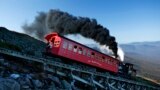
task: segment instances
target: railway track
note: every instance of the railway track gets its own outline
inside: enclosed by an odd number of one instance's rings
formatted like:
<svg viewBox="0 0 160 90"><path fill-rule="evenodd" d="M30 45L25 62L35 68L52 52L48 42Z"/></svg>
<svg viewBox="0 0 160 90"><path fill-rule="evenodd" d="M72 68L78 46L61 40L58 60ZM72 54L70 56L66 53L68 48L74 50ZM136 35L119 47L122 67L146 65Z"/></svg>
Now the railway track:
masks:
<svg viewBox="0 0 160 90"><path fill-rule="evenodd" d="M160 90L160 87L157 87L142 83L120 77L118 77L111 75L108 73L96 72L95 70L91 69L87 69L84 67L77 67L76 65L72 65L61 63L63 62L57 62L60 61L60 58L48 57L39 57L23 54L19 52L14 51L2 48L0 48L0 53L6 55L18 58L24 59L27 61L25 62L31 61L41 63L42 66L44 71L52 72L53 73L61 76L65 78L69 78L68 82L69 81L72 86L76 85L80 87L82 85L86 87L90 87L90 89L95 90L131 90Z"/></svg>

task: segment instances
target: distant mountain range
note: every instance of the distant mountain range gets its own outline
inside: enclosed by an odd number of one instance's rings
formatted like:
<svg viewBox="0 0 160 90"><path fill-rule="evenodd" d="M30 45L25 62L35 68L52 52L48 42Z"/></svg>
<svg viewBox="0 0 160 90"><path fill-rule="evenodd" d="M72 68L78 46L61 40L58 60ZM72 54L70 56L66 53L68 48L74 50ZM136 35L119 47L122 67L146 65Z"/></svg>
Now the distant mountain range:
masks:
<svg viewBox="0 0 160 90"><path fill-rule="evenodd" d="M153 61L157 63L158 64L160 64L159 60L160 62L160 41L155 41L157 42L142 42L136 43L124 44L120 45L123 49L126 54L129 55L127 54L137 55L141 57L142 59L142 57L146 59L148 61L153 62Z"/></svg>
<svg viewBox="0 0 160 90"><path fill-rule="evenodd" d="M126 44L122 44L120 45L122 49L123 49L125 53L125 57L124 62L129 62L134 64L136 69L137 69L139 75L140 75L151 78L160 82L160 41L155 41L157 42L141 42Z"/></svg>

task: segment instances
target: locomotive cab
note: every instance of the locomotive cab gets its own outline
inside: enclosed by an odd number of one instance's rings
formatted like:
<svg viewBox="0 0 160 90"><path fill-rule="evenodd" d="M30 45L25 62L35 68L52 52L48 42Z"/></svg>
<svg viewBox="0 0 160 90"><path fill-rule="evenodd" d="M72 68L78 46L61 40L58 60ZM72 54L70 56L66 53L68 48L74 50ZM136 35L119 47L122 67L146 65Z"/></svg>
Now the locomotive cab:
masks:
<svg viewBox="0 0 160 90"><path fill-rule="evenodd" d="M131 76L136 76L136 69L134 69L133 65L134 67L134 65L130 63L120 63L119 68L119 73L121 74L125 74L125 75L130 77Z"/></svg>
<svg viewBox="0 0 160 90"><path fill-rule="evenodd" d="M127 74L130 75L132 74L133 66L133 64L127 63L126 62L125 66L127 70Z"/></svg>

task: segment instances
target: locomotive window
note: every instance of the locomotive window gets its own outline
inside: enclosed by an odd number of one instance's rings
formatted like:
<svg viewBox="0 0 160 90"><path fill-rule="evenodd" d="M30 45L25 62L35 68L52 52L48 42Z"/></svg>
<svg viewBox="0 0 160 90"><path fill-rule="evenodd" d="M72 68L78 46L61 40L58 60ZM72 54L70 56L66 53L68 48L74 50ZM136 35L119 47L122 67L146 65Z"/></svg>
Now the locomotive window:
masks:
<svg viewBox="0 0 160 90"><path fill-rule="evenodd" d="M82 48L80 46L79 49L78 53L81 54L82 54Z"/></svg>
<svg viewBox="0 0 160 90"><path fill-rule="evenodd" d="M72 50L73 45L70 43L68 49L68 50Z"/></svg>
<svg viewBox="0 0 160 90"><path fill-rule="evenodd" d="M86 49L83 50L83 55L86 55Z"/></svg>
<svg viewBox="0 0 160 90"><path fill-rule="evenodd" d="M87 56L90 57L91 55L90 51L88 51Z"/></svg>
<svg viewBox="0 0 160 90"><path fill-rule="evenodd" d="M75 44L73 51L76 52L77 52L77 46Z"/></svg>
<svg viewBox="0 0 160 90"><path fill-rule="evenodd" d="M65 40L63 43L63 48L66 49L67 47L67 42Z"/></svg>

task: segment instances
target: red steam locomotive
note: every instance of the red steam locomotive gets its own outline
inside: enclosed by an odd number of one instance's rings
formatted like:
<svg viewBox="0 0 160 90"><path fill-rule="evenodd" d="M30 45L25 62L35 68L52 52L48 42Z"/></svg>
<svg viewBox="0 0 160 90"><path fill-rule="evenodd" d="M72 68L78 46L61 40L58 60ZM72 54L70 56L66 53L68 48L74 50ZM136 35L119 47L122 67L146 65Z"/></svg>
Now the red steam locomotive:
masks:
<svg viewBox="0 0 160 90"><path fill-rule="evenodd" d="M112 72L116 73L121 72L121 73L125 71L127 73L128 73L134 70L132 69L134 68L130 68L134 65L130 64L125 65L120 61L110 56L104 54L88 47L76 42L64 37L59 35L56 33L53 33L46 35L45 39L47 40L48 44L47 48L47 52L51 53L51 54L66 58L68 58L68 60L71 60L83 63L91 66ZM125 66L125 70L124 68ZM128 66L129 65L131 66Z"/></svg>

